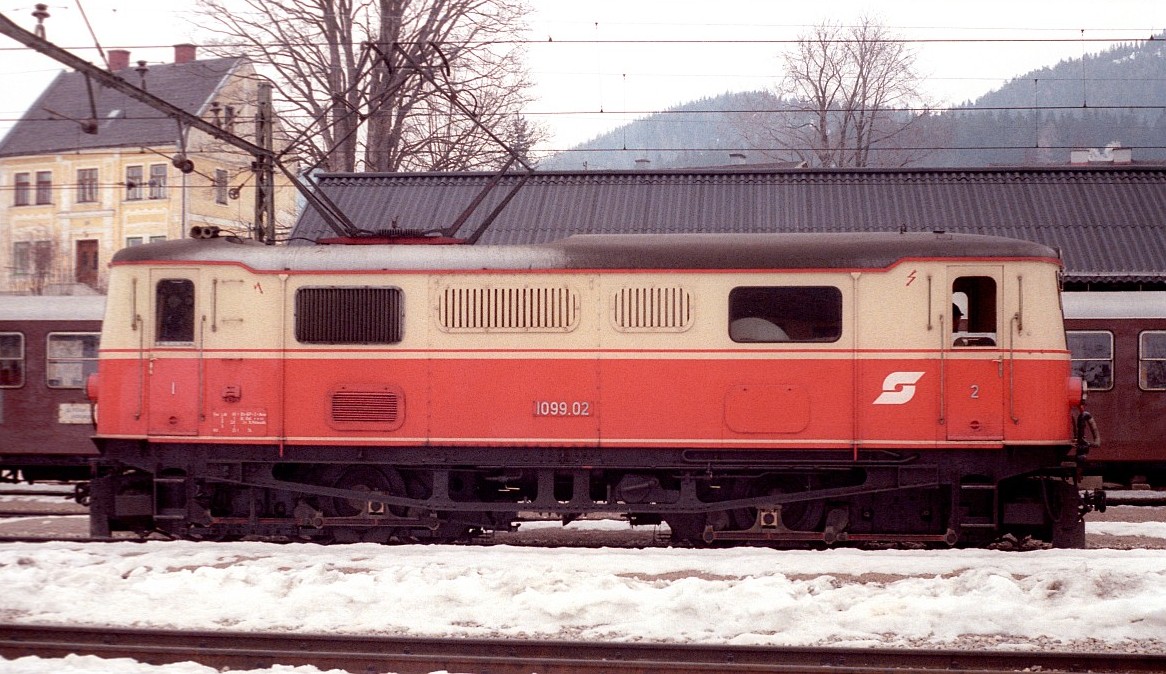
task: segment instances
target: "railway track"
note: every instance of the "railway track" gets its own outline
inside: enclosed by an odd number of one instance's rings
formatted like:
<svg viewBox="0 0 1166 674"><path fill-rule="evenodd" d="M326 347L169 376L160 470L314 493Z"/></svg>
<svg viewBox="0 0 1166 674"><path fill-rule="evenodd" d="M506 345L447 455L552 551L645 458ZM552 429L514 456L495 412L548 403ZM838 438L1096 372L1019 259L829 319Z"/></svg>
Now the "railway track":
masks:
<svg viewBox="0 0 1166 674"><path fill-rule="evenodd" d="M1132 506L1153 507L1166 505L1166 492L1160 491L1147 492L1133 491L1107 494L1106 502L1108 506Z"/></svg>
<svg viewBox="0 0 1166 674"><path fill-rule="evenodd" d="M949 651L943 650L736 646L647 643L609 643L448 638L420 638L136 629L64 626L0 625L0 655L9 659L32 655L50 659L76 653L111 658L128 658L156 665L190 660L214 668L251 669L303 665L360 673L389 672L475 671L496 674L539 672L543 674L602 672L620 674L651 672L823 672L855 674L893 670L901 673L960 672L1160 672L1166 669L1166 654Z"/></svg>

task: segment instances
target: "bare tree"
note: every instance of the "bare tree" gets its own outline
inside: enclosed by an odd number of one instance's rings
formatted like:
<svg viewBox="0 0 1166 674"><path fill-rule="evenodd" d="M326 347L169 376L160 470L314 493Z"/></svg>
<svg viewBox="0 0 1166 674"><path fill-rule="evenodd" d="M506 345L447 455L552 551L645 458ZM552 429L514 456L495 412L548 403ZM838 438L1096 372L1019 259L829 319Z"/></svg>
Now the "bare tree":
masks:
<svg viewBox="0 0 1166 674"><path fill-rule="evenodd" d="M286 140L306 164L334 171L457 170L500 167L509 156L471 117L502 139L508 140L511 121L530 100L522 46L513 39L524 27L526 8L521 0L199 0L203 27L217 34L217 53L248 56L274 82Z"/></svg>
<svg viewBox="0 0 1166 674"><path fill-rule="evenodd" d="M921 92L922 79L915 70L915 55L904 41L895 37L869 17L864 17L855 25L822 24L800 38L795 47L781 56L786 71L779 94L789 102L796 102L794 109L775 116L780 122L767 129L771 141L808 166L827 167L903 166L921 158L924 152L901 146L896 140L908 137L908 130L926 115L928 106Z"/></svg>

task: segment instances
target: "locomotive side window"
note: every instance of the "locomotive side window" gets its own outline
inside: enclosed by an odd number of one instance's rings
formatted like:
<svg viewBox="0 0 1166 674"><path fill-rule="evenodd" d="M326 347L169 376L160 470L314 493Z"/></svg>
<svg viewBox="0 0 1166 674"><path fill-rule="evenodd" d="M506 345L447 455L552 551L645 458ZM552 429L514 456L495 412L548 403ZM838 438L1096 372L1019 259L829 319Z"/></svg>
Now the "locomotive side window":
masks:
<svg viewBox="0 0 1166 674"><path fill-rule="evenodd" d="M47 338L46 383L49 388L61 388L78 389L83 388L88 375L96 372L99 341L100 337L99 333L50 333Z"/></svg>
<svg viewBox="0 0 1166 674"><path fill-rule="evenodd" d="M194 283L187 279L164 279L159 281L156 287L156 342L183 342L188 343L194 341Z"/></svg>
<svg viewBox="0 0 1166 674"><path fill-rule="evenodd" d="M1085 381L1089 391L1111 390L1113 386L1113 334L1108 331L1067 331L1066 335L1069 349L1071 353L1072 373Z"/></svg>
<svg viewBox="0 0 1166 674"><path fill-rule="evenodd" d="M1166 331L1146 331L1139 334L1139 383L1142 390L1166 391Z"/></svg>
<svg viewBox="0 0 1166 674"><path fill-rule="evenodd" d="M977 276L957 277L952 288L952 312L953 346L995 346L997 342L997 308L996 281L991 277Z"/></svg>
<svg viewBox="0 0 1166 674"><path fill-rule="evenodd" d="M838 288L831 286L785 286L779 287L737 287L729 293L729 336L735 342L833 342L840 339L842 331L842 295Z"/></svg>
<svg viewBox="0 0 1166 674"><path fill-rule="evenodd" d="M20 333L0 333L0 388L18 388L24 386L25 372L25 362L24 335Z"/></svg>
<svg viewBox="0 0 1166 674"><path fill-rule="evenodd" d="M402 290L394 287L306 287L297 289L295 299L295 335L297 340L303 343L332 344L391 344L401 342L403 335L404 311Z"/></svg>

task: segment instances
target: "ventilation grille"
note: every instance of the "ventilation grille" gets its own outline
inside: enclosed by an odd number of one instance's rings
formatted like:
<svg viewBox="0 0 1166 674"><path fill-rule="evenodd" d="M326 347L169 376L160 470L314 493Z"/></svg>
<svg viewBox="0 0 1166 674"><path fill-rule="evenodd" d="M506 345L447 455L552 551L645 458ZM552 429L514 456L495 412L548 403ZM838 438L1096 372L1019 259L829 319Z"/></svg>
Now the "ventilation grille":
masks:
<svg viewBox="0 0 1166 674"><path fill-rule="evenodd" d="M576 328L579 313L577 293L567 286L547 287L448 287L441 293L439 311L439 324L442 330L448 332L568 332Z"/></svg>
<svg viewBox="0 0 1166 674"><path fill-rule="evenodd" d="M692 324L692 296L686 289L676 286L656 287L625 287L614 296L612 316L613 323L617 330L625 332L679 332L687 330Z"/></svg>
<svg viewBox="0 0 1166 674"><path fill-rule="evenodd" d="M379 344L398 343L402 340L403 322L402 292L397 288L373 287L307 287L296 290L295 338L302 343L343 344Z"/></svg>
<svg viewBox="0 0 1166 674"><path fill-rule="evenodd" d="M349 430L390 430L400 426L404 419L404 396L399 390L341 390L332 392L330 416L331 425L335 428Z"/></svg>

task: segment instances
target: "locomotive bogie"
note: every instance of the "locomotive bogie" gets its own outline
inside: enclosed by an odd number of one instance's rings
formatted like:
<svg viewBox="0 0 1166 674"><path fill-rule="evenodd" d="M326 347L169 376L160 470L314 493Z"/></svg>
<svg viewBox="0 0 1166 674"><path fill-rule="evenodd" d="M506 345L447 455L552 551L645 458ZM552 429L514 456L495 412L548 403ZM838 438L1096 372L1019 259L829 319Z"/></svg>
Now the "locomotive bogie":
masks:
<svg viewBox="0 0 1166 674"><path fill-rule="evenodd" d="M1074 443L1068 357L1061 323L1055 254L1043 247L998 239L944 235L792 237L601 237L513 249L380 248L377 260L363 247L283 251L214 239L134 249L114 261L100 372L98 440L106 463L104 511L95 515L95 531L116 527L146 491L153 525L174 535L307 537L325 540L443 540L512 526L521 511L553 513L564 518L611 511L640 522L667 521L676 537L694 543L882 541L980 545L1008 532L1051 539L1060 517L1029 506L1050 493L1076 513L1077 499L1055 485L1071 480ZM972 497L986 492L988 509Z"/></svg>

